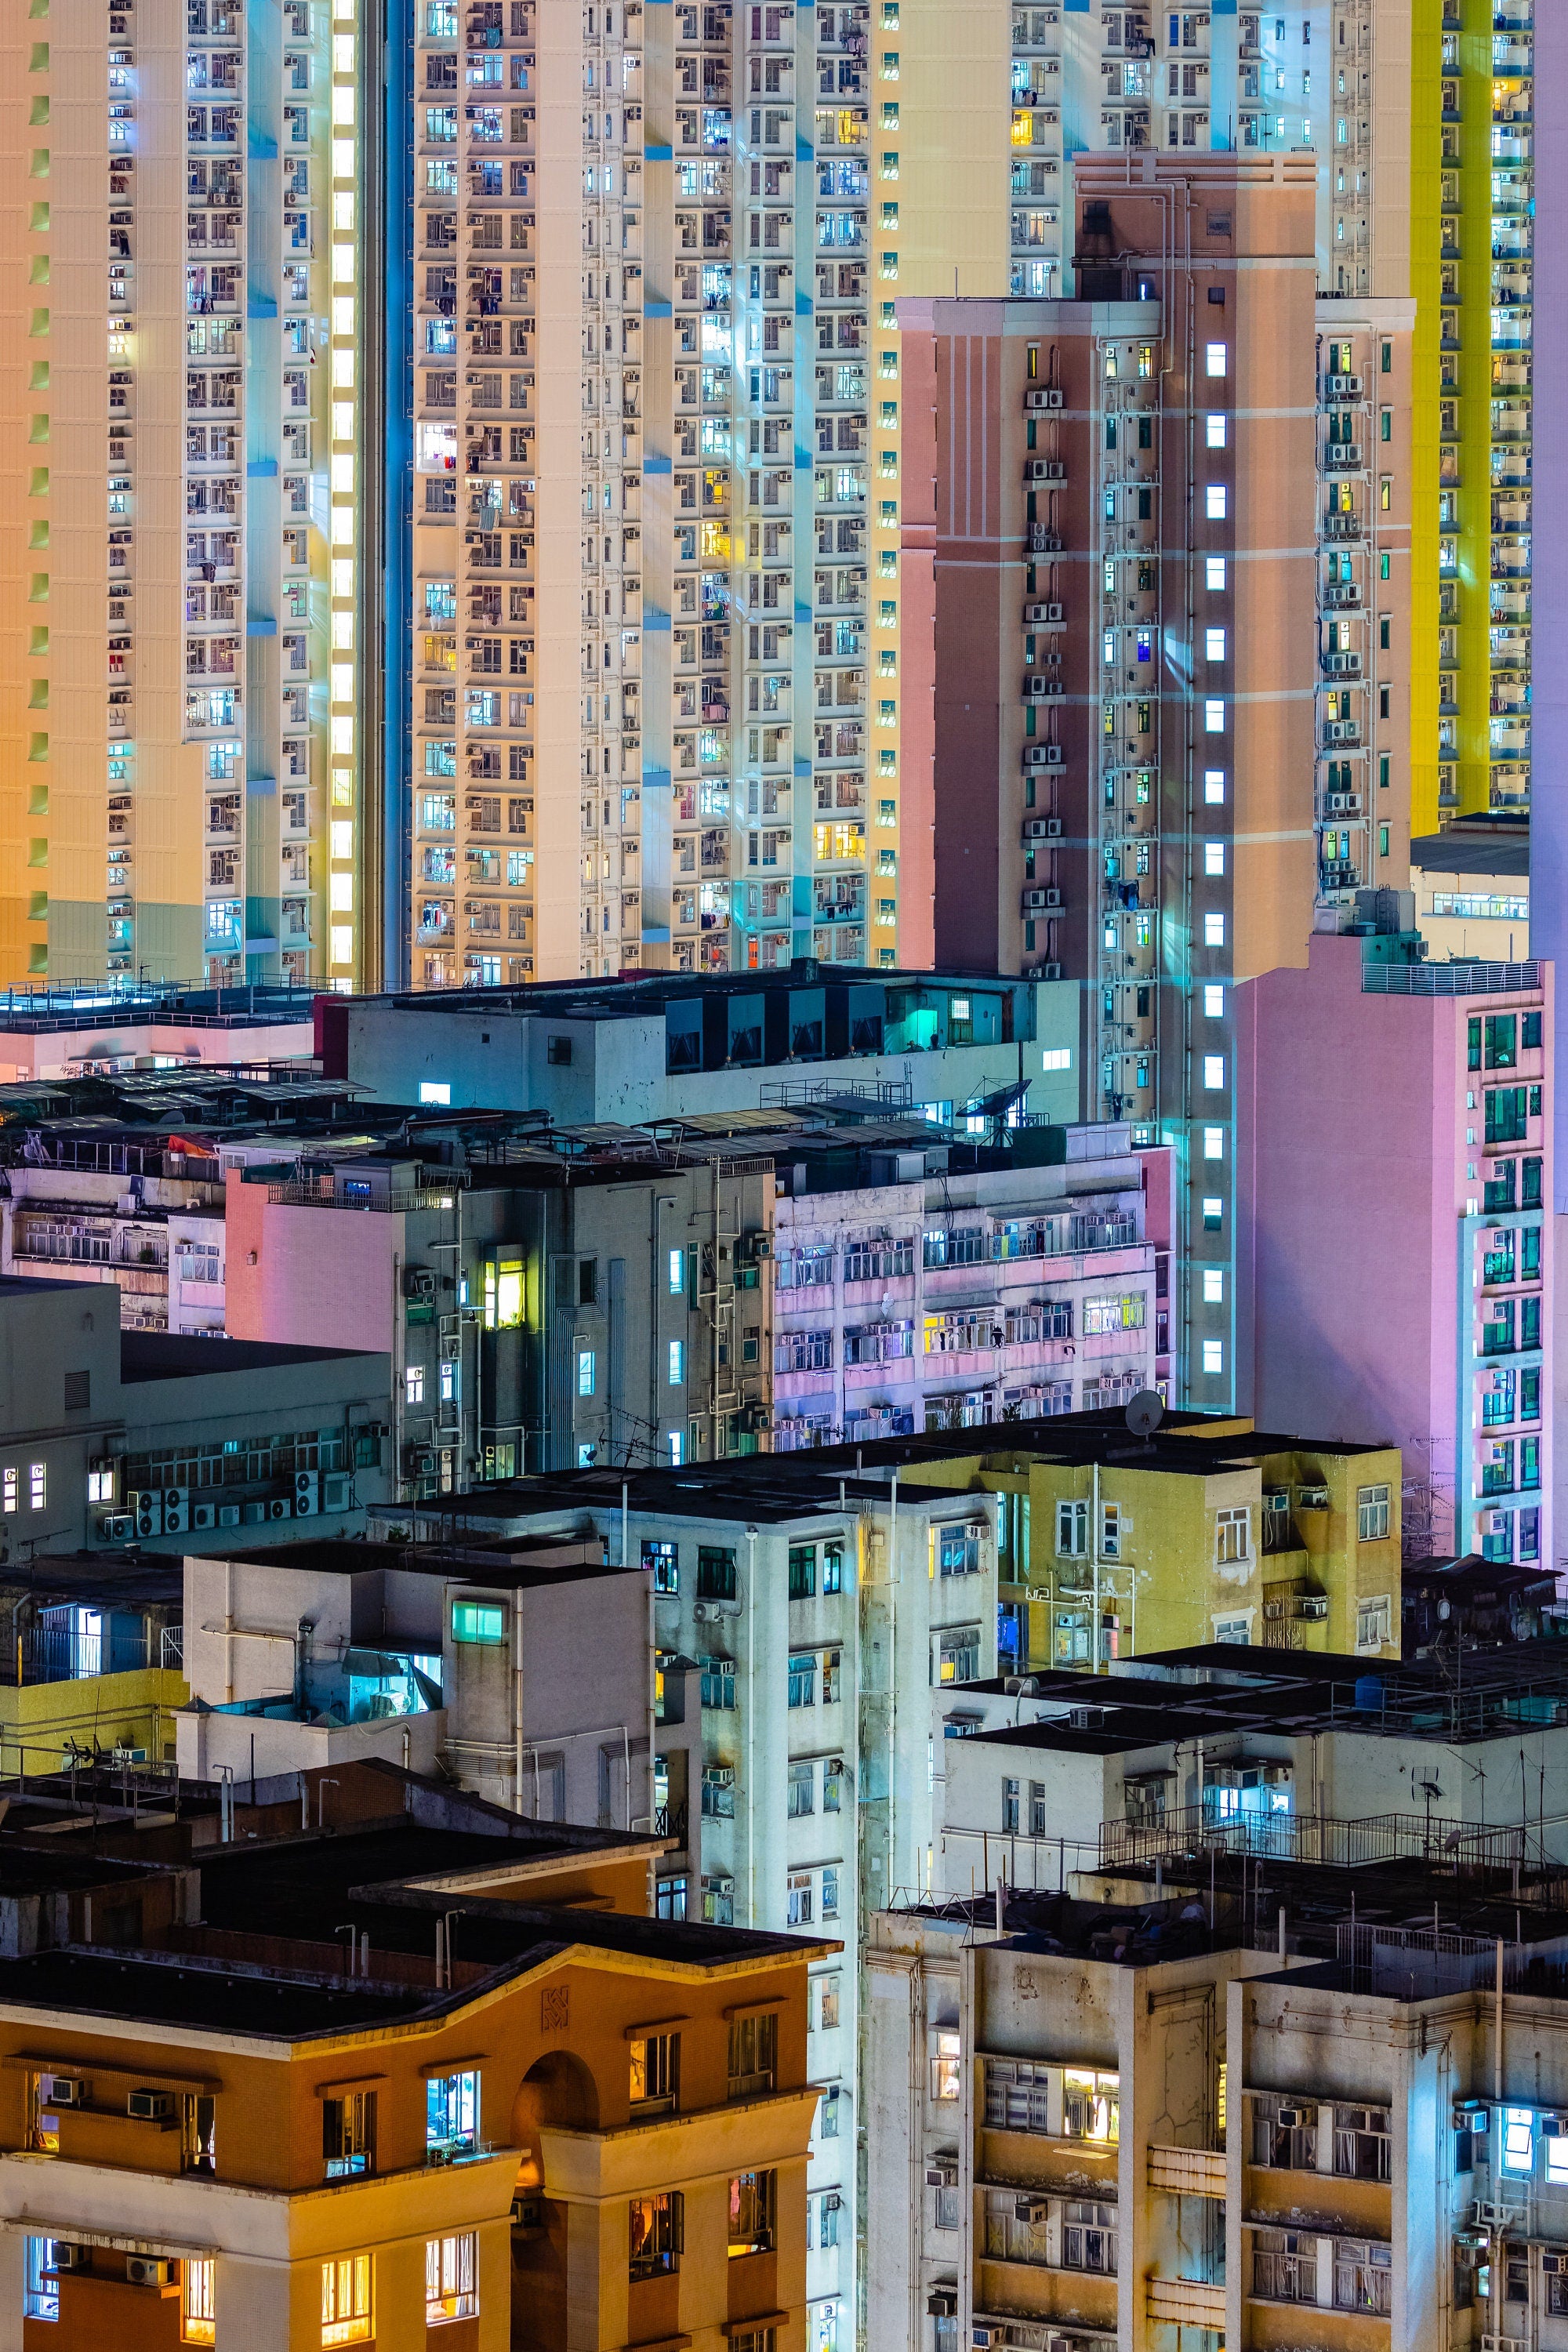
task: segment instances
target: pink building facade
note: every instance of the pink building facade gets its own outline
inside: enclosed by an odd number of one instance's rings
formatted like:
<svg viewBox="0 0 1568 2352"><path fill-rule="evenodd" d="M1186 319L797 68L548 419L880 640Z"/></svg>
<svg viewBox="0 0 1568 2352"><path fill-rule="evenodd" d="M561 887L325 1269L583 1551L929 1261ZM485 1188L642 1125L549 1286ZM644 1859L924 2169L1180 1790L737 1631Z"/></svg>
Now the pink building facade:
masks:
<svg viewBox="0 0 1568 2352"><path fill-rule="evenodd" d="M1068 1129L1068 1160L1055 1167L936 1175L867 1188L779 1196L774 1208L773 1446L778 1451L1118 1405L1142 1388L1169 1389L1169 1150L1132 1151L1126 1124Z"/></svg>
<svg viewBox="0 0 1568 2352"><path fill-rule="evenodd" d="M1476 1552L1498 1561L1553 1561L1552 968L1549 964L1410 963L1406 938L1316 935L1306 970L1276 970L1237 987L1237 1255L1236 1297L1238 1403L1263 1427L1399 1445L1405 1456L1406 1553Z"/></svg>

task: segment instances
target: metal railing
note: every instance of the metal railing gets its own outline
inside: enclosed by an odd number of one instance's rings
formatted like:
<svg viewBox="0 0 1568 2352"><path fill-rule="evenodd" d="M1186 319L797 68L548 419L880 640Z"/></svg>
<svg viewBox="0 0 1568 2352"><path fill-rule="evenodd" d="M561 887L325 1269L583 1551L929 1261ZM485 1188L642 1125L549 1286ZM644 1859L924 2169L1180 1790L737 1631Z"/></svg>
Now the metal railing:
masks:
<svg viewBox="0 0 1568 2352"><path fill-rule="evenodd" d="M1104 1822L1099 1833L1101 1868L1141 1864L1208 1851L1286 1862L1358 1867L1413 1859L1428 1859L1468 1868L1509 1868L1526 1860L1524 1825L1483 1827L1441 1817L1386 1813L1354 1821L1290 1812L1240 1811L1221 1817L1205 1807L1184 1807L1145 1822Z"/></svg>

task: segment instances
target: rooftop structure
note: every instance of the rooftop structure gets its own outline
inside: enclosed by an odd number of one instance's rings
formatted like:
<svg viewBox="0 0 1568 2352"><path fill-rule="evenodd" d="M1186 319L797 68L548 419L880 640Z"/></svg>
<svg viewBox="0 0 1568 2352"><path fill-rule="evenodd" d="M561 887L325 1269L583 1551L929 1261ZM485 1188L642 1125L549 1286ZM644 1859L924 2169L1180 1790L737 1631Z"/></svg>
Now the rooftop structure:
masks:
<svg viewBox="0 0 1568 2352"><path fill-rule="evenodd" d="M358 1766L300 1787L300 1807L348 1804L341 1827L282 1826L275 1812L294 1784L260 1784L226 1821L243 1833L205 1852L197 1872L79 1859L59 1838L20 1849L0 1834L0 1920L9 1883L43 1888L55 1933L0 1961L15 2146L33 2158L12 2185L3 2293L26 2318L61 2323L63 2340L101 2309L125 2342L166 2297L178 2303L183 2340L291 2347L341 2326L349 2343L466 2319L478 2347L506 2343L519 2326L546 2347L569 2342L561 2292L599 2340L804 2326L807 2147L816 2094L807 2082L805 1968L832 1948L817 1940L654 1920L639 1901L658 1842L539 1828L388 1768Z"/></svg>
<svg viewBox="0 0 1568 2352"><path fill-rule="evenodd" d="M1528 816L1499 814L1459 820L1437 833L1411 841L1412 880L1416 896L1415 920L1432 957L1475 962L1522 962L1531 953L1531 836Z"/></svg>

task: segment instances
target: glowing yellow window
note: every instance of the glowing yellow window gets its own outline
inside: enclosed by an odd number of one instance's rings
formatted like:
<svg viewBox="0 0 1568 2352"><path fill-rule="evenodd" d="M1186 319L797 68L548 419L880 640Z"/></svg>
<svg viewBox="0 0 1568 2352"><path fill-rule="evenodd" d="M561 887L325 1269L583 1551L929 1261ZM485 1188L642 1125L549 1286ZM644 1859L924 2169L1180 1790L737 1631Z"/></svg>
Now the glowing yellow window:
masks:
<svg viewBox="0 0 1568 2352"><path fill-rule="evenodd" d="M1101 2071L1065 2069L1063 2079L1063 2136L1110 2145L1116 2144L1119 2137L1120 2074Z"/></svg>
<svg viewBox="0 0 1568 2352"><path fill-rule="evenodd" d="M374 2334L373 2291L373 2256L359 2254L326 2261L321 2267L321 2344L323 2347L369 2341Z"/></svg>
<svg viewBox="0 0 1568 2352"><path fill-rule="evenodd" d="M181 2341L185 2343L213 2345L216 2341L215 2263L214 2259L186 2259L182 2265Z"/></svg>
<svg viewBox="0 0 1568 2352"><path fill-rule="evenodd" d="M1016 147L1027 146L1033 143L1033 116L1026 112L1014 114L1012 121L1011 137L1012 144Z"/></svg>

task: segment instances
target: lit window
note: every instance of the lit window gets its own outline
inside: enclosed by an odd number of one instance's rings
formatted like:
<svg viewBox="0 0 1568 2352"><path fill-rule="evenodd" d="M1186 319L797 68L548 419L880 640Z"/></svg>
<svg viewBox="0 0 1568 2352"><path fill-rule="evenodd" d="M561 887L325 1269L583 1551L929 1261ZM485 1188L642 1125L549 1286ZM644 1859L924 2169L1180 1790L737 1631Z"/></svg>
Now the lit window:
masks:
<svg viewBox="0 0 1568 2352"><path fill-rule="evenodd" d="M1205 1267L1203 1272L1203 1299L1205 1304L1223 1304L1224 1295L1224 1272L1222 1268Z"/></svg>
<svg viewBox="0 0 1568 2352"><path fill-rule="evenodd" d="M684 1342L675 1339L668 1342L668 1383L673 1386L682 1385L685 1378L684 1360L685 1354Z"/></svg>
<svg viewBox="0 0 1568 2352"><path fill-rule="evenodd" d="M426 2084L426 2163L446 2163L459 2156L474 2154L478 2144L481 2080L476 2068L429 2077Z"/></svg>
<svg viewBox="0 0 1568 2352"><path fill-rule="evenodd" d="M29 1507L36 1511L45 1508L47 1502L47 1465L41 1462L34 1462L29 1466Z"/></svg>
<svg viewBox="0 0 1568 2352"><path fill-rule="evenodd" d="M1223 342L1211 342L1206 345L1206 374L1212 379L1226 377L1227 372L1227 346Z"/></svg>
<svg viewBox="0 0 1568 2352"><path fill-rule="evenodd" d="M1204 1373L1210 1375L1217 1375L1223 1372L1223 1343L1216 1339L1205 1339L1202 1343L1202 1363Z"/></svg>
<svg viewBox="0 0 1568 2352"><path fill-rule="evenodd" d="M57 2323L59 2315L57 2241L51 2238L28 2236L25 2245L24 2318Z"/></svg>
<svg viewBox="0 0 1568 2352"><path fill-rule="evenodd" d="M1045 1048L1042 1053L1042 1068L1046 1071L1065 1071L1070 1069L1072 1058L1070 1047Z"/></svg>
<svg viewBox="0 0 1568 2352"><path fill-rule="evenodd" d="M1506 2174L1529 2175L1533 2168L1534 2115L1531 2109L1510 2106L1501 2111L1501 2168Z"/></svg>
<svg viewBox="0 0 1568 2352"><path fill-rule="evenodd" d="M1205 1127L1203 1131L1203 1155L1205 1160L1218 1160L1224 1158L1224 1130L1217 1127Z"/></svg>
<svg viewBox="0 0 1568 2352"><path fill-rule="evenodd" d="M18 1486L19 1473L16 1465L5 1467L0 1476L3 1480L3 1507L5 1514L15 1513L19 1507Z"/></svg>
<svg viewBox="0 0 1568 2352"><path fill-rule="evenodd" d="M1212 734L1223 732L1225 728L1225 703L1220 699L1209 698L1205 700L1204 709L1205 731Z"/></svg>
<svg viewBox="0 0 1568 2352"><path fill-rule="evenodd" d="M426 2321L427 2327L478 2315L479 2308L477 2277L477 2231L466 2231L426 2242Z"/></svg>
<svg viewBox="0 0 1568 2352"><path fill-rule="evenodd" d="M483 1284L483 1319L486 1329L521 1326L523 1316L523 1261L520 1253L504 1255L485 1263Z"/></svg>
<svg viewBox="0 0 1568 2352"><path fill-rule="evenodd" d="M1205 802L1209 804L1223 804L1225 798L1225 774L1224 771L1209 769L1205 771Z"/></svg>
<svg viewBox="0 0 1568 2352"><path fill-rule="evenodd" d="M1204 1060L1204 1083L1205 1090L1217 1090L1223 1088L1225 1081L1225 1067L1223 1055L1205 1055Z"/></svg>
<svg viewBox="0 0 1568 2352"><path fill-rule="evenodd" d="M372 2340L374 2334L373 2294L373 2257L368 2253L331 2259L321 2265L321 2344L324 2347Z"/></svg>
<svg viewBox="0 0 1568 2352"><path fill-rule="evenodd" d="M1209 520L1225 520L1227 513L1227 488L1225 484L1212 483L1205 487L1205 511Z"/></svg>
<svg viewBox="0 0 1568 2352"><path fill-rule="evenodd" d="M447 1106L450 1105L451 1096L450 1084L446 1082L422 1081L419 1087L419 1099L422 1104Z"/></svg>
<svg viewBox="0 0 1568 2352"><path fill-rule="evenodd" d="M591 1349L578 1349L577 1354L577 1392L580 1397L591 1397L595 1394L595 1351Z"/></svg>
<svg viewBox="0 0 1568 2352"><path fill-rule="evenodd" d="M1223 947L1225 940L1225 918L1222 912L1211 911L1205 913L1204 919L1204 943L1210 947Z"/></svg>
<svg viewBox="0 0 1568 2352"><path fill-rule="evenodd" d="M1210 591L1224 591L1226 584L1226 560L1222 556L1210 556L1205 559L1205 586Z"/></svg>
<svg viewBox="0 0 1568 2352"><path fill-rule="evenodd" d="M1208 627L1205 634L1205 658L1211 662L1223 662L1226 655L1226 634L1225 627Z"/></svg>
<svg viewBox="0 0 1568 2352"><path fill-rule="evenodd" d="M938 2029L933 2036L934 2047L931 2058L931 2097L940 2102L958 2101L961 2095L961 2042L957 2031Z"/></svg>
<svg viewBox="0 0 1568 2352"><path fill-rule="evenodd" d="M1223 841L1211 840L1205 843L1205 873L1212 877L1224 875L1226 866L1225 845Z"/></svg>
<svg viewBox="0 0 1568 2352"><path fill-rule="evenodd" d="M505 1639L504 1612L501 1605L469 1601L458 1601L454 1604L452 1617L454 1643L500 1645Z"/></svg>
<svg viewBox="0 0 1568 2352"><path fill-rule="evenodd" d="M682 1466L684 1455L682 1433L671 1430L668 1437L668 1448L670 1466L674 1467Z"/></svg>
<svg viewBox="0 0 1568 2352"><path fill-rule="evenodd" d="M1223 413L1209 413L1206 417L1206 446L1210 448L1224 448L1226 445L1226 415Z"/></svg>
<svg viewBox="0 0 1568 2352"><path fill-rule="evenodd" d="M1223 1203L1218 1196L1204 1196L1202 1203L1202 1219L1205 1231L1219 1231L1222 1225Z"/></svg>
<svg viewBox="0 0 1568 2352"><path fill-rule="evenodd" d="M115 1475L112 1467L89 1469L86 1485L89 1504L111 1504L114 1499Z"/></svg>
<svg viewBox="0 0 1568 2352"><path fill-rule="evenodd" d="M668 1291L671 1296L681 1296L684 1289L684 1251L678 1246L668 1251Z"/></svg>
<svg viewBox="0 0 1568 2352"><path fill-rule="evenodd" d="M181 2342L211 2345L216 2341L215 2259L186 2259L182 2265Z"/></svg>
<svg viewBox="0 0 1568 2352"><path fill-rule="evenodd" d="M405 1372L405 1403L410 1406L417 1406L423 1403L425 1389L425 1370L423 1366L408 1365Z"/></svg>

